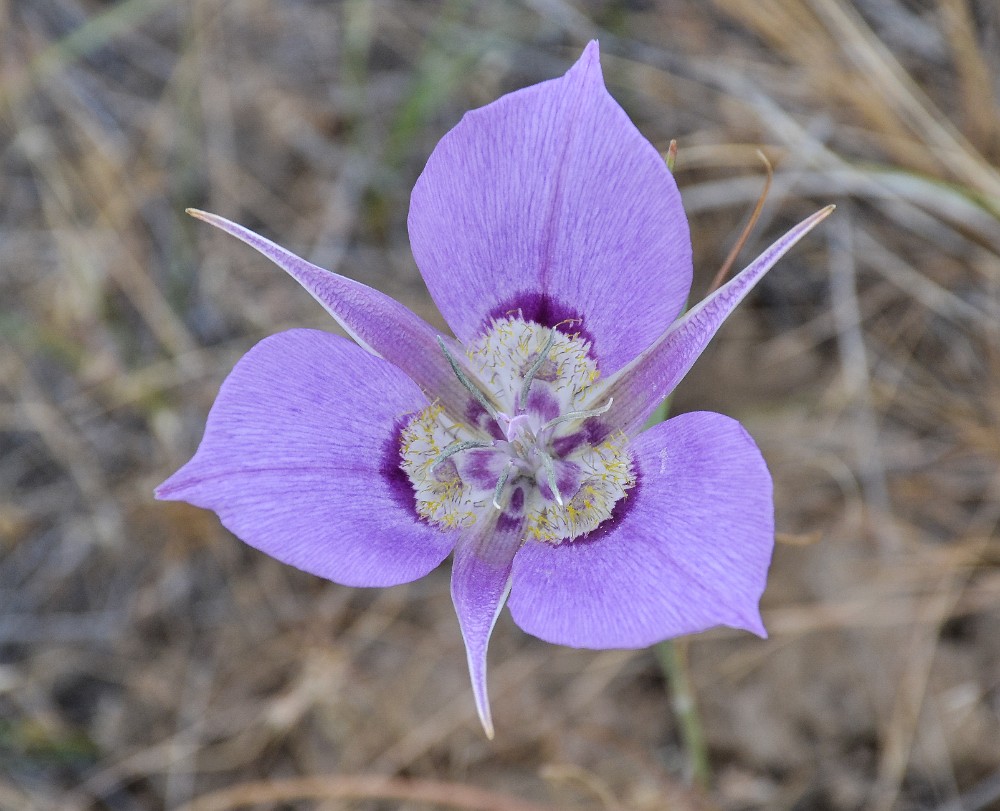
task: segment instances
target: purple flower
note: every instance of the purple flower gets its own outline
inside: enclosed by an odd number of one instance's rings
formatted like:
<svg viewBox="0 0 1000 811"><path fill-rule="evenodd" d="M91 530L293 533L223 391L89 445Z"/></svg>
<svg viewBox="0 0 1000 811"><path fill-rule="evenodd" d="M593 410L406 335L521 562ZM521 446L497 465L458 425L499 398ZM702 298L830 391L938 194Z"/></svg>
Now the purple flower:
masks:
<svg viewBox="0 0 1000 811"><path fill-rule="evenodd" d="M772 482L763 458L741 424L714 412L685 413L642 432L644 423L685 374L729 313L781 256L831 211L825 208L791 230L740 274L679 319L693 278L689 232L676 185L663 160L606 92L595 41L565 76L516 92L469 114L437 145L413 191L408 223L413 252L432 297L457 338L444 337L406 308L374 289L316 267L239 225L203 211L192 213L258 249L302 284L359 344L314 330L291 330L263 340L241 360L223 384L196 456L158 488L157 496L215 510L224 525L249 544L291 565L342 584L386 587L423 577L453 552L452 595L466 646L477 708L488 735L493 731L486 691L486 651L492 628L505 602L520 628L552 643L591 648L635 648L721 624L765 635L758 608L773 547Z"/></svg>

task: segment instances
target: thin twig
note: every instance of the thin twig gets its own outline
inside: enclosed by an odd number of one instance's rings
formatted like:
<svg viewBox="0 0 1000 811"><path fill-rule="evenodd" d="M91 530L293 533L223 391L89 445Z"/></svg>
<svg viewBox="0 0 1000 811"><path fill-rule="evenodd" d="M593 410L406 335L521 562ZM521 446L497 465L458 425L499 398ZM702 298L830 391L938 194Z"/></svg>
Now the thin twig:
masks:
<svg viewBox="0 0 1000 811"><path fill-rule="evenodd" d="M484 789L461 784L429 780L413 780L372 775L346 775L342 776L295 778L249 782L206 794L174 810L177 811L228 811L246 806L267 803L287 803L305 800L374 799L429 803L448 808L467 809L471 811L555 811L553 806L539 804Z"/></svg>
<svg viewBox="0 0 1000 811"><path fill-rule="evenodd" d="M733 246L709 287L706 296L718 289L725 282L738 255L744 246L758 220L772 185L774 177L773 167L762 151L758 150L757 154L764 164L767 174L766 181L748 221L736 242Z"/></svg>

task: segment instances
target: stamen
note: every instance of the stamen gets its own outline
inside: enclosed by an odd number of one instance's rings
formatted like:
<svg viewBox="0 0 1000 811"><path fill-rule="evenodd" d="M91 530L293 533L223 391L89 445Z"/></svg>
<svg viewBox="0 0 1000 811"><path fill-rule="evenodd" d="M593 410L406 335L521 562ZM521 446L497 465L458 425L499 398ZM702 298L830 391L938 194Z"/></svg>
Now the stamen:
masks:
<svg viewBox="0 0 1000 811"><path fill-rule="evenodd" d="M613 396L604 406L590 410L571 411L554 418L545 424L539 431L540 435L557 425L563 422L573 420L580 420L600 416L609 410L613 403Z"/></svg>
<svg viewBox="0 0 1000 811"><path fill-rule="evenodd" d="M549 336L544 347L541 351L525 376L519 398L518 406L522 409L525 407L530 388L534 378L546 360L548 360L548 355L555 341L556 335L556 331L553 327L549 332Z"/></svg>
<svg viewBox="0 0 1000 811"><path fill-rule="evenodd" d="M492 503L495 508L499 511L503 509L500 503L504 488L517 463L511 458L506 464L496 485Z"/></svg>
<svg viewBox="0 0 1000 811"><path fill-rule="evenodd" d="M488 400L486 396L467 376L458 364L447 348L442 338L437 335L437 340L441 349L445 356L453 372L461 383L494 420L498 420L498 413L496 409Z"/></svg>
<svg viewBox="0 0 1000 811"><path fill-rule="evenodd" d="M431 471L436 471L438 466L452 456L462 451L474 448L491 448L492 444L488 442L473 440L458 442L445 449L435 460L431 466Z"/></svg>
<svg viewBox="0 0 1000 811"><path fill-rule="evenodd" d="M555 469L551 457L545 453L541 453L541 458L543 466L545 469L547 482L552 492L556 502L561 508L564 504L562 497L557 485Z"/></svg>

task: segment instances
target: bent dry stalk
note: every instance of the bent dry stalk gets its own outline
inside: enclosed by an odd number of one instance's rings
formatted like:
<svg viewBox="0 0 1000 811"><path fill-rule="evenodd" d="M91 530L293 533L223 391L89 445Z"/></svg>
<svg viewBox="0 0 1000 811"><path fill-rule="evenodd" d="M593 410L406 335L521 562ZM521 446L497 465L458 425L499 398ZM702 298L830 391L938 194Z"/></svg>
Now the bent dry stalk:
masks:
<svg viewBox="0 0 1000 811"><path fill-rule="evenodd" d="M708 412L683 414L643 431L642 424L685 374L731 311L778 259L831 211L824 208L791 230L737 276L679 319L692 279L690 236L676 185L664 162L606 91L594 41L564 77L515 92L467 115L435 148L412 193L408 225L414 256L432 296L456 338L444 337L400 304L372 288L314 266L259 235L214 214L190 212L259 250L302 284L357 342L313 330L292 330L267 338L249 351L223 383L196 455L156 490L158 498L181 500L216 511L224 525L250 545L305 571L351 586L390 586L423 577L453 553L452 595L467 652L476 706L487 736L494 735L485 682L487 645L497 617L506 603L520 628L552 643L591 648L635 648L721 624L765 634L758 609L773 548L772 484L764 459L739 422Z"/></svg>

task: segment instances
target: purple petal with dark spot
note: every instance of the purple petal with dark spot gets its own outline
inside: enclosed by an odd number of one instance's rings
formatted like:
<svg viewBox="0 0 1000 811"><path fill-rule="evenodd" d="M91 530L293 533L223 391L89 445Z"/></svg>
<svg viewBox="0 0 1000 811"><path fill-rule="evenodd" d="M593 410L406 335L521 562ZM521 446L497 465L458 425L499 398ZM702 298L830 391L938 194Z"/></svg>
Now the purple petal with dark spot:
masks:
<svg viewBox="0 0 1000 811"><path fill-rule="evenodd" d="M490 318L518 308L544 323L570 315L582 317L583 324L565 328L589 337L603 373L613 373L650 345L682 310L692 279L690 237L677 188L659 153L639 132L604 87L596 42L592 42L566 76L510 94L483 108L468 113L437 145L413 191L408 223L413 252L432 296L456 335L465 342L479 335ZM623 329L622 316L628 314L628 327Z"/></svg>
<svg viewBox="0 0 1000 811"><path fill-rule="evenodd" d="M739 423L719 414L702 412L679 415L646 431L630 443L640 480L628 496L628 510L580 540L557 544L529 540L515 556L509 605L517 625L548 642L586 648L638 648L678 635L696 632L722 624L766 635L758 609L773 548L772 480L759 450Z"/></svg>
<svg viewBox="0 0 1000 811"><path fill-rule="evenodd" d="M389 586L421 578L443 561L458 536L433 528L418 517L408 481L399 469L399 429L405 417L428 404L417 386L392 365L367 353L344 338L313 330L293 330L264 339L242 358L224 383L209 415L205 435L194 458L156 489L158 499L181 500L216 512L224 525L248 544L284 562L339 583L356 586Z"/></svg>

